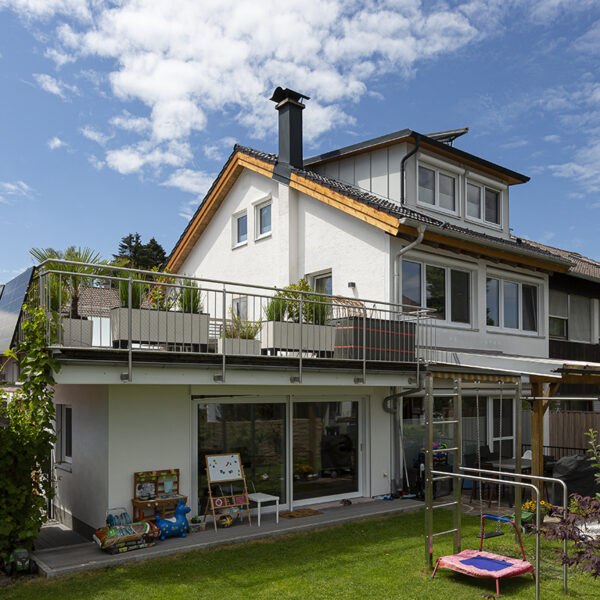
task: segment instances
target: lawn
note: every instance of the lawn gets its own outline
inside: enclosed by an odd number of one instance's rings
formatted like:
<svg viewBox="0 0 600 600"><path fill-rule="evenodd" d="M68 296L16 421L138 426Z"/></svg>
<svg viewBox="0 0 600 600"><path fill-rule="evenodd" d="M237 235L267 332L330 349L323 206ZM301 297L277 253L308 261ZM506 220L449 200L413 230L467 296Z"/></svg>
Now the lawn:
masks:
<svg viewBox="0 0 600 600"><path fill-rule="evenodd" d="M424 569L423 514L419 512L353 523L318 531L287 535L278 539L225 546L207 551L197 551L49 580L37 579L8 586L0 594L4 600L133 600L138 599L275 600L296 599L327 600L331 599L476 600L495 590L493 580L477 580L441 569L433 581L429 579L430 571ZM545 600L565 598L562 592L561 566L555 560L547 542L542 539L543 555L541 566L541 598ZM591 599L600 595L600 584L589 576L569 571L570 598ZM509 599L534 599L533 579L529 575L501 582L502 597ZM487 549L518 557L518 547L510 534L486 541ZM463 547L475 548L479 525L477 518L464 516ZM451 529L451 514L441 510L436 516L436 530ZM451 536L444 536L434 548L436 555L451 552ZM534 537L528 537L525 542L528 557L533 562Z"/></svg>

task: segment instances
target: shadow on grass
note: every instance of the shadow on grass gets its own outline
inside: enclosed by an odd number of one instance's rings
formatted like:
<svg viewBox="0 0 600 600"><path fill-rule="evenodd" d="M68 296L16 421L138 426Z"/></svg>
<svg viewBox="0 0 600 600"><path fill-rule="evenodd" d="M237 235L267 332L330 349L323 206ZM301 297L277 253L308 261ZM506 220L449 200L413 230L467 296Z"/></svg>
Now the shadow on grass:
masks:
<svg viewBox="0 0 600 600"><path fill-rule="evenodd" d="M133 600L139 598L153 600L206 599L281 600L307 598L318 600L340 599L349 600L401 598L405 600L420 600L432 598L475 599L496 589L493 580L474 579L444 570L438 572L434 581L429 580L432 571L424 568L425 551L422 511L341 525L321 530L289 534L273 539L260 540L185 553L48 580L39 580L15 585L4 589L6 600L62 600L66 598L70 600ZM534 597L531 576L501 581L501 592L516 599ZM478 518L464 516L463 548L477 548ZM508 556L519 556L519 550L512 536L505 535L487 549ZM435 543L435 556L452 553L451 535ZM436 516L436 529L450 528L451 514L441 510ZM560 575L560 567L549 554L542 566ZM525 540L527 555L532 556L533 540Z"/></svg>

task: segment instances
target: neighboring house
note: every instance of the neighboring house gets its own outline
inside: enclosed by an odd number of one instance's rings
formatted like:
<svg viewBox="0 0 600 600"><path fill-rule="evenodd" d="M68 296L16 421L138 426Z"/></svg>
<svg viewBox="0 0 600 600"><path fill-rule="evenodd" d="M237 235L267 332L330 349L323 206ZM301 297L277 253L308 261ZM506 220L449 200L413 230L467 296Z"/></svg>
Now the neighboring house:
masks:
<svg viewBox="0 0 600 600"><path fill-rule="evenodd" d="M103 523L108 507L130 507L135 471L180 468L181 487L195 513L204 493L204 455L239 450L256 489L277 494L288 507L328 500L377 495L403 488L405 475L422 446L422 373L435 372L437 393L448 394L457 376L471 384L464 392L464 453L476 451L478 442L511 457L517 452L515 393L503 391L503 382L527 381L535 373L551 374L556 365L549 358L552 285L573 268L573 258L510 235L509 194L511 186L528 182L528 177L454 148L454 142L466 129L425 135L407 129L306 160L302 151L302 95L278 88L274 95L279 115L279 156L237 145L170 255L167 267L181 279L157 275L146 292L136 291L139 282L99 277L80 297L82 320L73 323L61 316L64 337L54 347L62 364L55 395L59 441L56 448L57 494L54 504L59 517L84 533ZM297 331L289 324L278 334L272 300L287 285L305 277L320 296L294 296L286 306L292 316L304 313L306 323ZM197 312L184 302L174 304L167 298L182 289L193 296L195 287L182 276L196 277L202 302ZM239 331L258 322L257 350ZM51 290L52 276L40 271L41 289ZM448 404L441 398L436 411L448 416ZM148 315L163 312L161 324ZM397 394L413 392L404 402ZM139 310L130 299L137 292Z"/></svg>

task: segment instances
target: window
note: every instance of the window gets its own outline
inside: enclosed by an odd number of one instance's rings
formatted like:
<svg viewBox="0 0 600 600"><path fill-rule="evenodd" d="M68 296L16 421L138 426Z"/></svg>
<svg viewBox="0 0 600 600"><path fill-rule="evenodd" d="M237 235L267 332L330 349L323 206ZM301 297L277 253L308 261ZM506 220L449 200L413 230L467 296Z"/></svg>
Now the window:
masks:
<svg viewBox="0 0 600 600"><path fill-rule="evenodd" d="M456 178L450 175L420 165L418 169L418 203L435 206L446 211L456 212Z"/></svg>
<svg viewBox="0 0 600 600"><path fill-rule="evenodd" d="M549 335L554 338L568 339L574 341L587 342L591 342L591 302L589 298L570 294L555 290L550 290L549 315Z"/></svg>
<svg viewBox="0 0 600 600"><path fill-rule="evenodd" d="M248 296L241 296L243 297L234 298L232 301L232 315L247 321L248 315Z"/></svg>
<svg viewBox="0 0 600 600"><path fill-rule="evenodd" d="M495 278L488 278L486 282L486 321L488 326L535 332L538 331L538 286Z"/></svg>
<svg viewBox="0 0 600 600"><path fill-rule="evenodd" d="M57 435L58 462L63 462L72 463L72 407L67 405L62 404L57 406L57 423L58 437Z"/></svg>
<svg viewBox="0 0 600 600"><path fill-rule="evenodd" d="M245 212L234 215L233 220L233 243L234 247L247 243L247 213Z"/></svg>
<svg viewBox="0 0 600 600"><path fill-rule="evenodd" d="M423 306L423 298L425 307L432 309L434 318L455 323L469 324L471 320L471 307L470 302L471 276L469 272L450 268L425 264L404 260L402 264L402 303L409 306Z"/></svg>
<svg viewBox="0 0 600 600"><path fill-rule="evenodd" d="M268 236L271 232L271 201L263 203L256 206L255 212L256 234L256 239Z"/></svg>
<svg viewBox="0 0 600 600"><path fill-rule="evenodd" d="M466 211L469 218L477 220L481 220L488 223L499 225L501 224L501 193L493 189L468 182L467 185L467 191L466 195L467 201L467 206Z"/></svg>
<svg viewBox="0 0 600 600"><path fill-rule="evenodd" d="M332 277L331 273L321 275L313 277L313 286L315 291L319 293L331 296L332 294Z"/></svg>

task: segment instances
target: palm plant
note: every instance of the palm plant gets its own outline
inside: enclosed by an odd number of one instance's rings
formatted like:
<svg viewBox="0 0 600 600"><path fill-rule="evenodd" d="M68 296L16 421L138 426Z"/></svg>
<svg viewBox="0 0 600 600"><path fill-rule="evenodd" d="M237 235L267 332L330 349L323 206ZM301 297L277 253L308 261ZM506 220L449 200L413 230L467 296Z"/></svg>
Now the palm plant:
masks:
<svg viewBox="0 0 600 600"><path fill-rule="evenodd" d="M63 251L50 248L31 248L30 255L40 263L50 259L58 259L80 264L49 263L45 265L48 270L59 270L63 274L60 279L67 291L67 298L70 298L70 305L69 316L74 319L81 318L79 312L79 296L80 286L92 283L95 278L105 273L104 269L97 265L111 265L110 261L103 259L99 253L89 248L72 246ZM62 294L62 286L50 283L49 292L51 296L50 303L51 308L61 309L58 299L51 297L60 291ZM58 275L52 275L53 280Z"/></svg>

